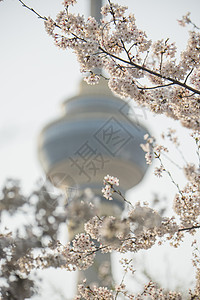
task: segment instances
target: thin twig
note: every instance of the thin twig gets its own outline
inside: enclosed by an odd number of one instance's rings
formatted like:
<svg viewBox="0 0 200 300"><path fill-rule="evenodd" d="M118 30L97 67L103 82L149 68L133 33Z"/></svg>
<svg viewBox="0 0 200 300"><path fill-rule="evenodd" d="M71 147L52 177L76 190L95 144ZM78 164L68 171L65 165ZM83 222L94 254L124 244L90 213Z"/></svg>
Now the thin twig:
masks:
<svg viewBox="0 0 200 300"><path fill-rule="evenodd" d="M168 87L174 85L174 83L168 83L170 84L158 85L160 86L146 87L138 87L139 89L144 90L150 90L160 88Z"/></svg>
<svg viewBox="0 0 200 300"><path fill-rule="evenodd" d="M163 56L164 52L161 52L160 66L160 74L162 70L163 59Z"/></svg>
<svg viewBox="0 0 200 300"><path fill-rule="evenodd" d="M114 24L116 25L116 20L115 15L113 9L112 4L110 0L108 0L108 2L110 6L110 12L113 17Z"/></svg>
<svg viewBox="0 0 200 300"><path fill-rule="evenodd" d="M188 163L184 156L182 151L180 150L178 146L176 146L176 149L179 153L183 160L186 164Z"/></svg>
<svg viewBox="0 0 200 300"><path fill-rule="evenodd" d="M184 83L186 83L189 77L193 71L194 70L194 66L187 75L185 79Z"/></svg>
<svg viewBox="0 0 200 300"><path fill-rule="evenodd" d="M113 190L113 192L117 193L121 198L122 196L122 198L124 201L125 202L131 206L133 207L132 203L125 198L123 194L122 194L120 190L116 190L111 184L111 186Z"/></svg>
<svg viewBox="0 0 200 300"><path fill-rule="evenodd" d="M147 52L142 65L145 66L149 53L149 51L147 51Z"/></svg>
<svg viewBox="0 0 200 300"><path fill-rule="evenodd" d="M188 208L188 206L185 200L185 198L179 186L174 180L171 174L164 166L159 154L158 155L155 151L154 153L155 157L156 158L160 161L162 168L163 166L163 171L167 173L171 180L171 181L176 187L178 191L181 196L183 201L184 201L186 207Z"/></svg>
<svg viewBox="0 0 200 300"><path fill-rule="evenodd" d="M125 279L126 273L127 275L128 270L126 269L122 278L120 285L122 285ZM121 291L117 291L114 299L116 300L118 295L120 292ZM132 260L131 258L128 263L129 265L132 261Z"/></svg>
<svg viewBox="0 0 200 300"><path fill-rule="evenodd" d="M36 14L39 19L47 20L48 19L44 16L42 16L36 11L32 8L26 5L22 0L18 0L22 5L22 6L26 8L35 14Z"/></svg>
<svg viewBox="0 0 200 300"><path fill-rule="evenodd" d="M179 169L181 170L184 168L181 167L166 154L164 152L162 155L175 166Z"/></svg>

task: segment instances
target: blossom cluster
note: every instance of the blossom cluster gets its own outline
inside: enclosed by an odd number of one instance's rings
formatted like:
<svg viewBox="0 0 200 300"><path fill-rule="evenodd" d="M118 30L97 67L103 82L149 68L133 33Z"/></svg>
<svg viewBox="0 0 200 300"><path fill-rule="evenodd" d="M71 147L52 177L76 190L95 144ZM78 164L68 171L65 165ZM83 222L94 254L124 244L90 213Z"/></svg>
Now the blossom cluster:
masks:
<svg viewBox="0 0 200 300"><path fill-rule="evenodd" d="M199 172L194 165L191 164L185 167L185 172L190 183L176 195L174 202L174 207L175 211L180 217L180 224L178 225L174 217L168 218L161 215L146 203L142 205L139 203L132 205L127 216L122 218L111 216L92 216L84 225L85 232L77 235L71 242L64 246L59 243L42 251L40 255L36 257L31 252L18 260L17 264L20 268L20 272L28 274L35 268L48 268L51 266L63 268L69 271L77 270L84 270L90 267L94 262L96 252L109 253L115 250L121 253L132 252L136 252L149 249L157 243L160 245L165 241L169 240L171 245L175 247L179 246L184 236L184 232L189 231L192 235L199 226L199 217L200 213L199 208ZM76 299L95 299L101 296L105 299L112 299L116 293L120 293L130 299L146 299L141 294L136 295L128 293L124 284L117 285L114 292L104 287L99 287L85 286L84 284L79 286L79 294ZM104 184L108 186L121 196L120 191L114 189L114 185L119 186L119 180L113 176L108 175L104 177ZM152 299L162 298L167 293L153 285L145 295L151 295ZM163 147L155 144L155 140L145 135L146 143L153 144L153 148L156 152L158 157L163 152ZM179 293L169 292L167 299L182 299ZM198 145L199 139L197 134L194 137ZM128 268L134 274L133 266ZM86 215L89 205L83 213ZM172 135L169 135L170 140Z"/></svg>
<svg viewBox="0 0 200 300"><path fill-rule="evenodd" d="M175 196L174 203L174 209L176 213L176 214L180 216L181 224L182 228L189 228L193 227L195 232L195 229L196 225L198 229L198 227L200 223L200 194L199 183L200 175L199 171L194 170L194 166L191 167L193 168L190 167L186 169L187 173L187 176L190 180L184 188Z"/></svg>
<svg viewBox="0 0 200 300"><path fill-rule="evenodd" d="M68 7L69 5L73 5L78 1L74 0L64 0L63 5L65 6L63 7Z"/></svg>
<svg viewBox="0 0 200 300"><path fill-rule="evenodd" d="M145 157L147 165L148 164L152 164L153 157L154 158L160 158L161 153L169 152L168 151L168 150L165 146L156 144L155 138L153 137L151 137L147 134L145 134L144 139L146 142L147 143L143 144L140 145L144 152L146 152ZM156 168L155 173L158 177L160 177L162 176L162 172L165 170L162 164L161 164L159 168Z"/></svg>
<svg viewBox="0 0 200 300"><path fill-rule="evenodd" d="M20 272L28 274L34 269L45 269L53 266L56 268L62 268L68 271L75 271L76 269L83 270L87 269L93 264L95 256L97 250L93 242L88 234L83 233L75 236L72 242L72 244L68 243L65 246L58 242L56 244L48 245L48 247L43 249L41 254L36 257L33 253L29 253L29 255L22 257L17 261L17 265L19 265Z"/></svg>
<svg viewBox="0 0 200 300"><path fill-rule="evenodd" d="M190 12L187 13L187 14L183 16L181 20L178 20L179 24L184 27L187 26L185 25L191 23L190 14Z"/></svg>
<svg viewBox="0 0 200 300"><path fill-rule="evenodd" d="M144 286L144 289L142 293L131 293L127 291L127 286L123 283L114 287L114 290L109 289L106 287L95 287L97 286L92 287L92 288L86 285L86 281L82 282L84 283L78 286L78 292L79 294L73 299L75 300L86 299L93 299L112 300L117 299L118 294L124 295L125 299L136 300L156 299L165 300L182 300L184 299L181 294L182 293L171 291L165 291L164 289L160 288L159 288L157 284L150 281L149 283ZM194 299L196 298L192 298L190 299Z"/></svg>
<svg viewBox="0 0 200 300"><path fill-rule="evenodd" d="M113 185L119 186L117 185L119 185L119 179L117 177L113 177L113 176L108 175L104 177L104 183L105 187L102 190L103 195L106 199L111 200L113 200L112 195L114 191Z"/></svg>
<svg viewBox="0 0 200 300"><path fill-rule="evenodd" d="M174 218L169 218L161 216L157 211L153 209L146 203L142 204L138 203L132 205L127 216L123 218L108 216L94 216L85 223L85 232L75 236L70 243L63 245L59 242L53 242L46 247L42 247L39 255L34 255L34 247L38 246L37 239L33 249L29 245L29 250L22 253L18 253L15 260L15 268L24 276L28 276L33 269L54 267L55 268L62 268L69 271L84 270L89 268L94 262L96 252L109 253L115 250L120 253L133 252L150 249L156 243L161 244L168 239L173 246L177 247L180 243L184 235L184 229L188 230L188 226L198 226L199 211L198 200L194 192L195 183L199 182L198 171L195 167L189 165L186 171L193 185L191 192L191 199L177 199L175 208L181 219L180 225L177 224ZM137 294L127 293L126 284L122 283L114 287L112 291L105 287L86 286L85 284L79 285L79 293L75 299L111 299L115 299L119 293L128 299L138 299L145 300L145 295L149 295L154 299L161 299L165 296L163 299L182 299L179 293L173 292L166 292L158 288L151 282L151 286L145 287L146 294ZM8 254L8 243L12 244L10 236L1 237L1 245ZM104 179L105 183L109 183L109 185L119 184L118 178L108 175ZM134 265L128 266L127 262L123 261L125 271L129 271L134 274ZM88 205L82 214L86 216L86 211L90 209ZM41 200L37 207L40 208L42 204L42 196ZM24 205L23 200L18 205ZM183 189L182 193L186 193ZM44 228L47 225L43 224Z"/></svg>
<svg viewBox="0 0 200 300"><path fill-rule="evenodd" d="M78 289L79 295L77 295L74 299L74 300L89 299L94 300L99 299L112 300L112 299L114 300L114 296L112 291L111 291L106 287L99 287L93 286L95 287L91 288L88 286L83 285L85 284L80 284L79 286L78 284Z"/></svg>
<svg viewBox="0 0 200 300"><path fill-rule="evenodd" d="M169 218L163 217L156 211L151 208L147 205L142 206L140 203L136 203L136 205L130 210L128 215L126 218L122 219L116 217L110 216L100 218L96 216L89 220L85 225L85 230L92 238L97 240L102 246L100 247L101 251L106 252L111 252L112 250L116 250L123 253L129 251L137 252L141 249L148 249L152 247L161 237L173 241L174 235L178 233L178 226L173 218ZM177 243L179 241L182 235L180 233L176 238ZM103 246L108 245L105 247Z"/></svg>
<svg viewBox="0 0 200 300"><path fill-rule="evenodd" d="M70 5L73 5L77 1L67 0L64 4L65 9L58 14L55 22L51 18L45 19L45 26L47 33L55 40L55 45L64 50L68 48L72 49L75 53L80 64L80 69L82 73L86 74L85 79L89 84L95 84L99 82L99 75L102 75L102 70L105 70L108 78L108 85L114 93L123 98L131 98L138 102L140 106L146 106L155 113L162 113L181 122L183 126L197 130L200 130L199 117L200 104L199 77L199 59L200 33L194 30L190 32L190 36L185 50L181 53L180 58L176 58L177 52L175 43L170 43L169 39L157 41L153 43L148 38L144 32L137 27L134 15L127 13L127 7L110 2L102 7L102 19L100 25L94 18L90 17L86 20L83 16L70 14ZM190 23L189 15L186 15L180 23L183 24Z"/></svg>

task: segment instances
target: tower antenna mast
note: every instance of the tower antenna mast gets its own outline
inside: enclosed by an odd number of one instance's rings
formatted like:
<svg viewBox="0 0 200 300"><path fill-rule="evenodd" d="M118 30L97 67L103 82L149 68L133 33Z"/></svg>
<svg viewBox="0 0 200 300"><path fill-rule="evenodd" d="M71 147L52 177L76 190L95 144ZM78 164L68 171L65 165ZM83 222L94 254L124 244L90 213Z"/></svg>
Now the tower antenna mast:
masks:
<svg viewBox="0 0 200 300"><path fill-rule="evenodd" d="M95 18L98 21L96 22L100 22L101 18L101 14L102 0L90 0L90 12L91 16Z"/></svg>

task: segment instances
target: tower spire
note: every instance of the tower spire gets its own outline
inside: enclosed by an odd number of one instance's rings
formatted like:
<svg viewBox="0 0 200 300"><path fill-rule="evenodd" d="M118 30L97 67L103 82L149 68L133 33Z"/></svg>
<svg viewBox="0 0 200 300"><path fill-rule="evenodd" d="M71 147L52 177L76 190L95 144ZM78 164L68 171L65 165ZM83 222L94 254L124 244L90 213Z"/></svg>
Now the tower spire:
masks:
<svg viewBox="0 0 200 300"><path fill-rule="evenodd" d="M101 14L102 0L90 0L90 12L91 16L95 18L98 21L96 22L100 22L101 18Z"/></svg>

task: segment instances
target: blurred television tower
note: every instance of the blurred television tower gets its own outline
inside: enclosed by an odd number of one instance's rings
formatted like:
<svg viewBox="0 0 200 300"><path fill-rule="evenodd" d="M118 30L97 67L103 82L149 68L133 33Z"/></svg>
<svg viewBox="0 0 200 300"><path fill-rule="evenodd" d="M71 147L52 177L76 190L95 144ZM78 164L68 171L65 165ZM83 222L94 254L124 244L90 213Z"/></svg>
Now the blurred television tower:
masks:
<svg viewBox="0 0 200 300"><path fill-rule="evenodd" d="M63 104L63 114L61 117L47 125L42 131L40 135L38 148L39 158L41 164L47 176L55 186L65 190L69 188L79 191L79 195L87 188L91 189L95 197L99 197L99 210L101 215L120 215L124 208L124 203L120 197L115 196L113 201L109 201L102 197L101 191L103 183L104 176L108 174L120 178L120 191L124 193L139 183L143 177L147 169L144 153L140 147L143 142L143 137L148 131L130 118L130 113L131 109L127 102L114 96L108 88L105 80L101 79L100 84L93 86L89 86L82 80L79 87L79 91L77 95L66 100ZM100 285L110 285L112 280L110 261L110 254L102 254L98 251L94 265L87 270L80 272L80 277L87 278L87 284L94 282ZM91 0L91 15L95 17L99 23L101 16L100 12L102 4L102 0ZM79 226L74 226L73 220L68 226L70 239L83 230L84 219ZM102 277L100 270L103 263L106 267L106 276ZM132 110L133 117L137 120L137 114ZM77 201L77 197L73 197L71 202ZM78 203L80 203L81 196L79 196Z"/></svg>

